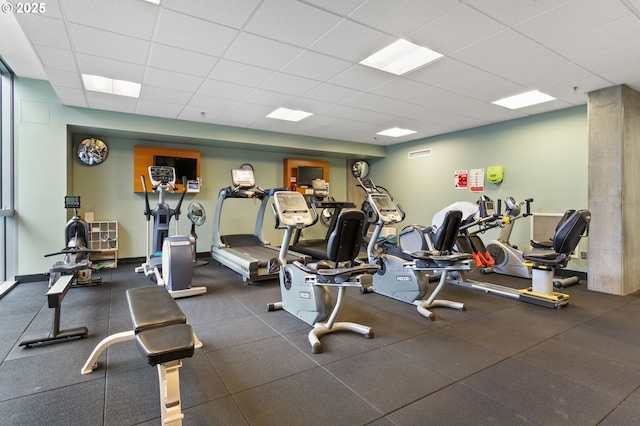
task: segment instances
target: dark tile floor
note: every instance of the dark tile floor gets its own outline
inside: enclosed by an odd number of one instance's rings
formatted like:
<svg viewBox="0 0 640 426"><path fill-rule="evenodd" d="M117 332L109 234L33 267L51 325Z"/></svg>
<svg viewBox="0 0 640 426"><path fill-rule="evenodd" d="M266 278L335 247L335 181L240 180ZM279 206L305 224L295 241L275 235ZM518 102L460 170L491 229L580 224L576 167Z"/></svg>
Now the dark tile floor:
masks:
<svg viewBox="0 0 640 426"><path fill-rule="evenodd" d="M373 326L376 338L366 339L353 333L336 333L322 338L324 353L313 355L306 339L310 326L285 311L265 312L266 303L281 300L277 281L247 286L234 272L213 263L195 269L194 285L206 285L208 294L177 300L204 346L184 362L180 372L184 425L344 425L519 424L640 425L640 295L621 297L587 291L583 284L566 290L571 296L568 307L553 310L454 286L445 287L441 296L466 303L466 312L437 308L435 322L420 316L414 306L373 294L362 295L355 289L349 289L341 318ZM121 264L117 270L102 271L104 285L70 289L62 305L62 328L88 326L90 334L86 339L27 349L17 345L24 335L51 329L52 313L45 301L46 282L20 284L0 301L0 425L110 425L159 424L160 409L156 369L149 367L132 341L114 345L101 357L99 369L85 376L79 371L95 345L108 334L131 329L124 293L127 288L152 285L148 279L133 272L134 265ZM477 278L525 288L527 280L478 274Z"/></svg>

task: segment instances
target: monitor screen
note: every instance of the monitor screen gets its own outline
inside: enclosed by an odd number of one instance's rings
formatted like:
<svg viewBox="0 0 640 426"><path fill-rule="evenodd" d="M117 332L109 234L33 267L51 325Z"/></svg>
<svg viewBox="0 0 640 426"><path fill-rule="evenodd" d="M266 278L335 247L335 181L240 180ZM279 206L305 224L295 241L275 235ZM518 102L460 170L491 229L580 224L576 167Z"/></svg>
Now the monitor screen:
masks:
<svg viewBox="0 0 640 426"><path fill-rule="evenodd" d="M159 166L165 166L174 167L176 174L176 179L180 184L182 181L182 177L185 176L187 180L198 180L197 165L197 158L186 158L154 155L154 165Z"/></svg>
<svg viewBox="0 0 640 426"><path fill-rule="evenodd" d="M397 210L395 204L391 200L386 194L372 194L371 199L377 211L382 213L385 212L393 212Z"/></svg>
<svg viewBox="0 0 640 426"><path fill-rule="evenodd" d="M297 185L311 187L312 181L315 179L324 179L324 171L323 167L309 166L298 166L297 171Z"/></svg>

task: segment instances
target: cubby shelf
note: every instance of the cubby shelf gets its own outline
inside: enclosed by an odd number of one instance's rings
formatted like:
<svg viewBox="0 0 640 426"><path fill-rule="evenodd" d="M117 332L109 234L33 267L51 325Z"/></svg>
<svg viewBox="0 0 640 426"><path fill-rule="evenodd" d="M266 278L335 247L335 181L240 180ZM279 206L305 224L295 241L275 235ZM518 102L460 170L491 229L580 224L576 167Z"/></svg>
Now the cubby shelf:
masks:
<svg viewBox="0 0 640 426"><path fill-rule="evenodd" d="M96 221L94 222L89 222L90 236L90 249L95 250L101 250L102 253L91 255L91 260L96 263L101 264L108 268L113 268L117 267L118 235L118 221Z"/></svg>

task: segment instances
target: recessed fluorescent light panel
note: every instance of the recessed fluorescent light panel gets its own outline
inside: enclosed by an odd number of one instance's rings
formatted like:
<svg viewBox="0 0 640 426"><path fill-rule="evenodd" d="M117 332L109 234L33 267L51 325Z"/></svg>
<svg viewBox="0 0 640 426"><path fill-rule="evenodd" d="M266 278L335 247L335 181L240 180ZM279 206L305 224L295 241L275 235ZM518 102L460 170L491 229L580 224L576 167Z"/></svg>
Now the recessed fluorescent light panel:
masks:
<svg viewBox="0 0 640 426"><path fill-rule="evenodd" d="M408 135L416 133L417 132L409 129L404 129L395 127L395 128L388 129L377 133L379 135L394 137L399 137Z"/></svg>
<svg viewBox="0 0 640 426"><path fill-rule="evenodd" d="M141 90L141 84L122 80L118 80L100 76L92 75L82 74L82 80L86 90L95 91L105 93L138 98Z"/></svg>
<svg viewBox="0 0 640 426"><path fill-rule="evenodd" d="M267 118L271 118L284 120L291 121L299 121L314 114L299 110L292 110L285 108L279 108L266 116Z"/></svg>
<svg viewBox="0 0 640 426"><path fill-rule="evenodd" d="M371 67L397 75L401 75L418 68L443 56L443 55L429 49L417 45L405 40L401 39L377 52L360 62L360 64Z"/></svg>
<svg viewBox="0 0 640 426"><path fill-rule="evenodd" d="M525 93L505 98L492 102L494 104L507 108L512 109L516 109L550 101L557 99L541 92L535 90Z"/></svg>
<svg viewBox="0 0 640 426"><path fill-rule="evenodd" d="M159 5L160 1L161 0L144 0L144 1L154 4Z"/></svg>

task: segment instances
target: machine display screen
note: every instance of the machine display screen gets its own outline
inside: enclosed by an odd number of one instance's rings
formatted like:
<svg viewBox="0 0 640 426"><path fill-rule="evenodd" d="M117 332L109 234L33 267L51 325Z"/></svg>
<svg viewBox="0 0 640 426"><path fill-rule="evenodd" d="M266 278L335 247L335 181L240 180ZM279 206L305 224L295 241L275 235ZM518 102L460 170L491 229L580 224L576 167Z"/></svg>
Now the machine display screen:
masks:
<svg viewBox="0 0 640 426"><path fill-rule="evenodd" d="M234 185L244 188L252 188L255 184L255 180L254 175L252 170L248 169L232 169L232 180Z"/></svg>
<svg viewBox="0 0 640 426"><path fill-rule="evenodd" d="M276 200L277 200L279 209L284 213L303 213L308 211L307 205L303 197L296 193L278 193Z"/></svg>
<svg viewBox="0 0 640 426"><path fill-rule="evenodd" d="M396 212L397 208L388 196L384 194L372 194L371 199L375 207L378 212Z"/></svg>

